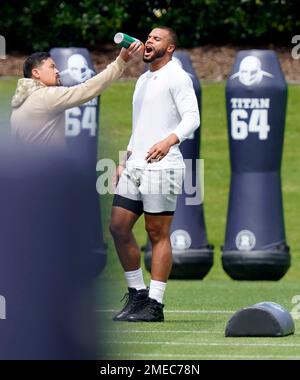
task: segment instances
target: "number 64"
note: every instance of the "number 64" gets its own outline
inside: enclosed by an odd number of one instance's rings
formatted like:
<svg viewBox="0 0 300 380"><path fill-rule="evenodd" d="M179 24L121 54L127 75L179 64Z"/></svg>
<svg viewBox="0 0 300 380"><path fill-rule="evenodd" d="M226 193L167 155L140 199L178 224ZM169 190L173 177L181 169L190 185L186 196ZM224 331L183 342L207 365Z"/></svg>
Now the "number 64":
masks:
<svg viewBox="0 0 300 380"><path fill-rule="evenodd" d="M83 110L82 120L81 117L81 109L77 106L66 111L65 115L66 119L65 132L66 136L71 136L73 137L78 136L82 129L86 129L90 130L90 136L96 136L97 123L96 122L96 115L97 107L85 107Z"/></svg>
<svg viewBox="0 0 300 380"><path fill-rule="evenodd" d="M248 136L249 132L258 133L259 140L265 140L268 138L268 134L270 130L270 126L268 124L268 113L267 109L253 109L250 116L249 120L249 124L244 120L248 119L248 112L244 109L234 109L231 113L231 135L234 140L245 140Z"/></svg>

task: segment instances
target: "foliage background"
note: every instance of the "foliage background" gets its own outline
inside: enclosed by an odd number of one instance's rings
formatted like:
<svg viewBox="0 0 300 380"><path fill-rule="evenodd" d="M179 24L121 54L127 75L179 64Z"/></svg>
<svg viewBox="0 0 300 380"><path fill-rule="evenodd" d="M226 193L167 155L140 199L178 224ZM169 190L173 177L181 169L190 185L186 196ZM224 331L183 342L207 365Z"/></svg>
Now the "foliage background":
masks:
<svg viewBox="0 0 300 380"><path fill-rule="evenodd" d="M7 51L16 51L29 52L37 50L47 50L53 46L66 46L66 40L69 46L83 44L88 48L93 49L101 45L112 42L115 33L122 30L144 40L152 27L159 25L166 25L174 28L178 34L180 44L187 48L209 43L218 44L231 43L246 44L250 43L261 45L265 43L278 45L286 43L299 30L300 22L297 0L191 0L187 2L176 0L149 0L145 1L131 0L83 0L79 1L65 0L5 0L0 7L0 34L4 35L7 41Z"/></svg>

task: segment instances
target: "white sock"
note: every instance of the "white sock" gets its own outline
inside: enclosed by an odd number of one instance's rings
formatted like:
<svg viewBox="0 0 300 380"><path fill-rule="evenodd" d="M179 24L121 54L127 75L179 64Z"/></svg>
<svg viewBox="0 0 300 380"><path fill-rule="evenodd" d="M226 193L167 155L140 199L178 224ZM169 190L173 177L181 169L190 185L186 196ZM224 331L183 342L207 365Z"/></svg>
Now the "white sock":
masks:
<svg viewBox="0 0 300 380"><path fill-rule="evenodd" d="M129 288L134 288L138 290L142 289L146 289L146 286L144 282L142 270L140 267L139 269L132 271L124 272L127 283Z"/></svg>
<svg viewBox="0 0 300 380"><path fill-rule="evenodd" d="M153 280L152 279L150 283L149 298L150 298L154 299L160 303L163 303L163 298L166 286L166 283L164 282Z"/></svg>

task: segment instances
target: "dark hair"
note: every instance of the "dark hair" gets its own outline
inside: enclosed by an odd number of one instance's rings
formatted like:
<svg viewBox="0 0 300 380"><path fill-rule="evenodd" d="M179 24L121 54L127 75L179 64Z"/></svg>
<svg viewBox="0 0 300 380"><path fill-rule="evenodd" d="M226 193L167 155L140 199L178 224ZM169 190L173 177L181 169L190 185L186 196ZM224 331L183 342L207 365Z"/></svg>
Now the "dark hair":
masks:
<svg viewBox="0 0 300 380"><path fill-rule="evenodd" d="M50 54L47 52L36 52L38 53L34 53L28 57L25 61L23 65L23 72L24 78L31 78L32 76L32 69L33 69L41 65L42 62L47 59L50 58Z"/></svg>
<svg viewBox="0 0 300 380"><path fill-rule="evenodd" d="M172 28L165 26L157 26L158 29L162 29L167 31L169 33L172 44L175 46L175 49L178 45L178 39L176 33Z"/></svg>

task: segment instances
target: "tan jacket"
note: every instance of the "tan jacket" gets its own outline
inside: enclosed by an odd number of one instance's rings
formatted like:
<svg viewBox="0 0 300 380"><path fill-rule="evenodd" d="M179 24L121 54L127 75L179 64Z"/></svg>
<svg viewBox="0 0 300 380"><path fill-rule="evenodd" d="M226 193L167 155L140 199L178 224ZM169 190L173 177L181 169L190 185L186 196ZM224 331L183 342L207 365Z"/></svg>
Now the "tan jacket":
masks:
<svg viewBox="0 0 300 380"><path fill-rule="evenodd" d="M92 99L101 93L114 81L120 77L127 65L119 56L115 61L108 65L106 69L92 78L81 84L72 87L54 86L48 87L36 80L28 78L19 79L16 91L11 103L12 107L11 122L12 133L16 140L21 142L56 146L65 144L65 110L82 104Z"/></svg>

